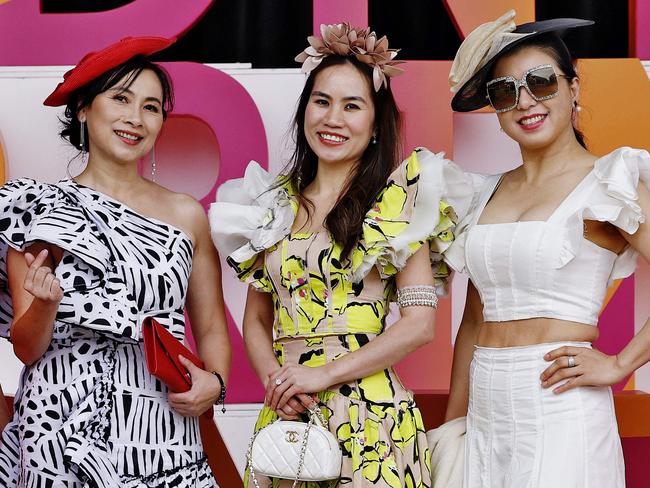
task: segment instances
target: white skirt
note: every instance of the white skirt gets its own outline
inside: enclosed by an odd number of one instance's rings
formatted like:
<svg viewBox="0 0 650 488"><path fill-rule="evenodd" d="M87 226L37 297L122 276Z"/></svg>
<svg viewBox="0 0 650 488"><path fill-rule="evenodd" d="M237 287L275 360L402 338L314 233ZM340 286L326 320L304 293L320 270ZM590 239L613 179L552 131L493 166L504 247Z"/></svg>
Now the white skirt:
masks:
<svg viewBox="0 0 650 488"><path fill-rule="evenodd" d="M543 359L544 354L563 345L591 347L588 343L567 342L508 348L490 348L476 347L470 369L470 388L467 420L466 455L464 488L625 488L625 480L623 455L615 417L611 388L579 387L557 395L541 386L540 374L551 364Z"/></svg>

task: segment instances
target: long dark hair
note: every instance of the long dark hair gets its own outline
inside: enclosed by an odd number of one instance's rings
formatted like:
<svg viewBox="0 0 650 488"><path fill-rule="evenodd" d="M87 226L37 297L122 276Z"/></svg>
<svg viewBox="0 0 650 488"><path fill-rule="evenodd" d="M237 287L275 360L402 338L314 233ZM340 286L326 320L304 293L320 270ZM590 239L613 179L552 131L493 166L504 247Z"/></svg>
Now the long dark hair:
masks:
<svg viewBox="0 0 650 488"><path fill-rule="evenodd" d="M304 129L306 107L309 102L316 78L321 71L332 66L351 64L364 76L370 88L375 111L375 130L376 142L368 145L353 172L349 176L339 198L326 217L324 226L331 234L335 242L342 247L341 257L346 258L360 238L364 218L390 174L402 157L401 138L401 116L390 87L390 79L387 88L383 87L378 91L373 90L372 68L353 57L331 55L322 60L319 66L310 73L299 99L293 122L293 137L296 146L284 177L280 179L280 184L289 183L296 191L298 200L305 209L310 220L314 204L304 195L304 191L317 175L318 157L308 144Z"/></svg>
<svg viewBox="0 0 650 488"><path fill-rule="evenodd" d="M96 96L114 87L123 79L125 80L119 88L127 90L144 70L151 70L158 78L162 87L162 108L163 118L166 119L167 115L173 108L174 99L173 94L173 85L170 77L166 70L143 56L136 56L104 73L78 89L72 93L69 99L63 116L60 120L63 126L60 136L78 149L88 151L89 145L87 126L84 135L85 143L82 149L81 144L80 132L81 126L76 114L82 109L91 105Z"/></svg>
<svg viewBox="0 0 650 488"><path fill-rule="evenodd" d="M525 48L534 47L539 49L551 56L565 75L571 80L578 77L575 67L574 60L569 51L566 45L560 37L553 33L548 33L533 37L528 41L524 41L508 52L505 56L510 56ZM573 131L577 141L583 148L587 148L584 135L573 123ZM489 74L488 80L492 78L492 73Z"/></svg>

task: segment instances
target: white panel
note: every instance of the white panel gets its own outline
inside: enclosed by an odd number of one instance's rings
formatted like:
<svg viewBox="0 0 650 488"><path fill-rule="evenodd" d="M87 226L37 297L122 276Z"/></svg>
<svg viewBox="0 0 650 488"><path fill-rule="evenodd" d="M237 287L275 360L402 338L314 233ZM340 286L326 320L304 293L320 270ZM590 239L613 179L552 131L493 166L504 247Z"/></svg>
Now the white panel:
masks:
<svg viewBox="0 0 650 488"><path fill-rule="evenodd" d="M228 405L226 413L222 413L219 407L215 407L215 413L214 418L222 438L242 478L246 467L246 453L250 439L253 433L254 427L263 404L240 404L238 405Z"/></svg>

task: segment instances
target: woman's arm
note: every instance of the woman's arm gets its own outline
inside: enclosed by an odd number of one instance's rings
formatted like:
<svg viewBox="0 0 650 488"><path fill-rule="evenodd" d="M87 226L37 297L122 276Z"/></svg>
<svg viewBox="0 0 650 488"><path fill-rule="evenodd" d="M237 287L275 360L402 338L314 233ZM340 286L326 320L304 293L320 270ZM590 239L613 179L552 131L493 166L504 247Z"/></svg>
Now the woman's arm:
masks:
<svg viewBox="0 0 650 488"><path fill-rule="evenodd" d="M554 389L557 394L578 386L607 386L617 383L650 360L650 317L643 327L622 350L618 355L610 356L599 351L587 348L571 347L562 347L549 352L544 358L548 361L554 361L541 375L542 385L546 388L552 387L561 381L567 380L564 384ZM650 224L646 222L640 225L636 233L630 234L620 231L630 245L634 248L650 263ZM644 215L650 216L650 191L641 183L638 189L639 198L637 202L641 208ZM575 366L569 366L569 356L574 357Z"/></svg>
<svg viewBox="0 0 650 488"><path fill-rule="evenodd" d="M468 281L467 297L463 316L455 342L451 378L449 398L445 418L446 422L466 415L468 406L469 394L469 368L473 357L474 347L477 342L478 334L480 326L483 322L483 309L478 292L472 282Z"/></svg>
<svg viewBox="0 0 650 488"><path fill-rule="evenodd" d="M270 379L274 373L281 369L273 350L272 330L274 313L271 294L256 291L249 286L243 324L243 334L248 357L265 388L269 388ZM300 414L313 405L312 398L304 394L298 394L285 404L275 408L276 413L282 418L286 420L298 419Z"/></svg>
<svg viewBox="0 0 650 488"><path fill-rule="evenodd" d="M23 363L28 365L32 364L42 356L49 346L52 338L53 326L60 301L64 297L59 282L53 274L55 263L47 244L39 243L28 247L24 253L9 248L7 258L7 265L8 283L12 298L13 316L10 334L15 354Z"/></svg>
<svg viewBox="0 0 650 488"><path fill-rule="evenodd" d="M273 351L273 344L272 329L274 313L271 294L257 291L249 286L243 322L243 337L248 357L257 375L266 387L269 380L269 376L280 367L277 359Z"/></svg>
<svg viewBox="0 0 650 488"><path fill-rule="evenodd" d="M205 370L201 370L184 358L180 361L188 368L192 377L192 387L187 393L169 393L170 403L175 410L185 416L196 416L213 407L214 403L219 397L222 385L212 371L218 372L226 383L230 366L231 352L222 290L220 265L217 253L210 238L207 217L199 203L187 197L187 222L191 222L194 250L191 274L189 280L186 305L199 355L205 366Z"/></svg>
<svg viewBox="0 0 650 488"><path fill-rule="evenodd" d="M361 348L323 366L314 368L291 363L285 364L282 368L271 375L267 390L267 401L273 409L285 404L288 399L299 393L314 393L322 391L333 385L350 381L368 376L393 365L421 346L433 340L435 327L435 309L427 306L412 306L401 309L401 318L384 332ZM406 267L397 274L397 288L421 285L433 285L434 280L429 260L429 248L424 246L408 260ZM280 385L275 385L278 378L282 381Z"/></svg>
<svg viewBox="0 0 650 488"><path fill-rule="evenodd" d="M10 415L3 392L0 385L0 435L10 419ZM0 445L1 443L1 435L0 437Z"/></svg>

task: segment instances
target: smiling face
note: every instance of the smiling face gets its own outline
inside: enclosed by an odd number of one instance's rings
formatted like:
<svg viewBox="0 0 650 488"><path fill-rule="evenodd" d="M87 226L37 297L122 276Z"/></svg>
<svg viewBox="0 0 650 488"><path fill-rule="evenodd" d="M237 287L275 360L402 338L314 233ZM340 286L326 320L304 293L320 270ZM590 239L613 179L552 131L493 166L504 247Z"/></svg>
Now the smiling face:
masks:
<svg viewBox="0 0 650 488"><path fill-rule="evenodd" d="M318 158L319 164L340 164L353 165L358 162L366 149L373 135L375 119L375 109L369 82L351 63L329 66L318 73L305 110L304 131L307 142Z"/></svg>
<svg viewBox="0 0 650 488"><path fill-rule="evenodd" d="M104 160L116 163L135 163L151 150L160 131L164 120L162 107L163 91L159 78L153 71L144 69L126 89L128 75L111 88L97 95L89 106L80 110L78 116L80 121L86 121L89 140L89 161Z"/></svg>
<svg viewBox="0 0 650 488"><path fill-rule="evenodd" d="M553 57L546 50L531 46L519 50L512 54L499 59L495 65L492 75L492 79L508 76L520 80L528 69L543 65L551 65L558 77L558 92L556 96L547 100L536 101L525 87L520 88L518 104L514 109L497 114L502 129L525 150L536 150L544 148L562 139L574 137L572 122L574 103L577 99L579 91L579 83L577 79L568 80Z"/></svg>

